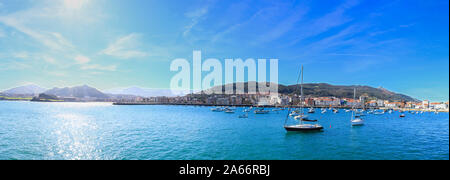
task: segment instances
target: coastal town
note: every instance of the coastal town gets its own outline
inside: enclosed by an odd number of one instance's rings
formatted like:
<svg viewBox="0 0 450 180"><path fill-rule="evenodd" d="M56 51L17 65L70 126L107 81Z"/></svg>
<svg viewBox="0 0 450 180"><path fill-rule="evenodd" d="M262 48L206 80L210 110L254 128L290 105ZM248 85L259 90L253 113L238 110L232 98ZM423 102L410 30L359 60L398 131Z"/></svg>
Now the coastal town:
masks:
<svg viewBox="0 0 450 180"><path fill-rule="evenodd" d="M134 99L123 99L115 101L115 104L120 105L191 105L214 106L250 106L273 107L284 107L292 105L297 106L302 105L308 107L322 107L345 108L349 108L353 107L358 108L389 109L420 110L421 111L430 111L449 112L449 102L432 102L428 100L414 102L408 101L390 101L367 96L361 96L355 100L351 98L325 97L305 97L302 101L299 95L280 95L276 96L252 94L232 95L215 94L217 95L188 94L190 95L175 97L150 97L146 98L142 97L137 97Z"/></svg>
<svg viewBox="0 0 450 180"><path fill-rule="evenodd" d="M208 106L247 106L270 107L279 107L298 106L324 108L332 107L335 108L350 108L352 107L362 109L398 109L410 111L422 111L445 112L449 112L449 102L433 102L429 100L419 100L406 96L394 96L391 91L385 98L378 98L384 94L373 93L377 91L384 92L389 92L380 88L373 88L360 93L354 100L353 95L341 97L337 96L337 92L342 90L338 89L326 91L326 94L336 94L335 96L320 96L310 93L301 98L300 95L292 91L288 91L283 93L265 94L255 93L227 94L208 94L202 91L178 96L145 96L126 94L114 94L104 93L94 88L85 85L69 88L55 88L48 90L34 91L25 91L22 89L33 89L32 86L26 86L14 88L11 90L0 92L0 100L9 101L59 102L111 102L115 105L185 105ZM40 89L35 86L34 89Z"/></svg>

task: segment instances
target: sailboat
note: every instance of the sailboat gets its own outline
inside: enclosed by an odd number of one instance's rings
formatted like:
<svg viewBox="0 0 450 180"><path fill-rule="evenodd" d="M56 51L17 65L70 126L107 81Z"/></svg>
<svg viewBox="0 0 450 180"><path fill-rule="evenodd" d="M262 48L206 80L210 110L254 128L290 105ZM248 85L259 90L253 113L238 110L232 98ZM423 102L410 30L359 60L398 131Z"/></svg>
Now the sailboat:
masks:
<svg viewBox="0 0 450 180"><path fill-rule="evenodd" d="M259 109L258 109L253 112L256 114L267 114L271 111L267 110L266 110L263 108Z"/></svg>
<svg viewBox="0 0 450 180"><path fill-rule="evenodd" d="M235 113L234 109L227 107L226 107L224 112L226 113L230 113L231 114Z"/></svg>
<svg viewBox="0 0 450 180"><path fill-rule="evenodd" d="M289 116L291 116L295 117L301 115L300 112L300 110L295 110L291 112L290 112Z"/></svg>
<svg viewBox="0 0 450 180"><path fill-rule="evenodd" d="M323 128L324 127L319 124L308 124L303 122L315 122L318 120L310 120L306 118L305 118L304 114L303 110L304 111L302 99L303 99L303 65L301 68L301 91L300 100L301 104L300 115L296 117L298 117L298 124L291 125L287 125L287 121L288 121L291 108L289 108L288 113L288 114L285 121L284 128L288 131L295 131L299 132L312 131L319 131L323 129ZM299 75L299 77L297 80L297 84L300 77Z"/></svg>
<svg viewBox="0 0 450 180"><path fill-rule="evenodd" d="M212 110L210 111L215 112L219 112L224 111L219 107L215 107L210 109Z"/></svg>
<svg viewBox="0 0 450 180"><path fill-rule="evenodd" d="M337 109L333 109L333 113L339 113L339 110Z"/></svg>
<svg viewBox="0 0 450 180"><path fill-rule="evenodd" d="M364 125L364 123L363 119L359 116L355 114L355 110L353 105L352 109L352 113L351 124L353 126L360 126ZM354 101L356 98L356 87L354 90Z"/></svg>
<svg viewBox="0 0 450 180"><path fill-rule="evenodd" d="M382 115L386 113L383 111L379 112L374 112L374 115Z"/></svg>

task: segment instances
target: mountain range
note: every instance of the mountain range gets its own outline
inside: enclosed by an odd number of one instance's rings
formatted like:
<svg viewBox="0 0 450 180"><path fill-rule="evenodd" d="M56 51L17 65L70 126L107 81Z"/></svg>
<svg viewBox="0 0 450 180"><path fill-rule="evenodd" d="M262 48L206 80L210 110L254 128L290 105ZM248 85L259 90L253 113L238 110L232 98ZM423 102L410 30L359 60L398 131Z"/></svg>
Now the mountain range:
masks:
<svg viewBox="0 0 450 180"><path fill-rule="evenodd" d="M182 90L172 91L169 89L151 89L135 87L113 89L102 92L92 87L86 85L82 86L59 88L55 88L48 90L35 85L28 85L10 89L1 93L5 94L20 95L26 94L31 95L36 95L40 93L62 97L91 98L103 99L112 98L120 99L121 98L131 99L137 96L144 97L166 96L168 97L188 95L189 91L180 91ZM392 92L383 88L376 88L368 86L352 85L347 86L339 85L334 85L323 83L308 83L303 85L303 91L306 96L317 97L328 97L349 98L353 98L353 91L356 87L356 96L366 95L367 96L392 101L409 101L418 102L419 100L403 94ZM278 85L278 90L280 94L301 94L298 85L282 85ZM225 86L232 86L235 90L237 83L236 83L213 87L209 90L218 90L224 92ZM247 88L248 82L243 83L245 92L248 92Z"/></svg>
<svg viewBox="0 0 450 180"><path fill-rule="evenodd" d="M350 85L346 86L342 85L333 85L325 83L307 83L303 85L303 91L305 96L318 97L328 97L349 98L353 98L354 90L356 88L356 97L364 95L370 97L374 97L378 99L393 101L407 101L418 102L419 100L403 94L392 92L383 88L376 88L368 86L354 85ZM300 90L299 85L284 85L278 84L278 92L281 94L300 94ZM229 84L220 86L216 86L208 90L213 90L216 92L220 91L224 92L226 86L233 86L233 90L235 90L238 83ZM247 86L248 82L242 83L244 87L244 92L247 93L248 91ZM258 83L255 87L258 88ZM276 85L275 83L271 85Z"/></svg>
<svg viewBox="0 0 450 180"><path fill-rule="evenodd" d="M18 95L35 95L43 92L47 90L46 89L33 84L29 84L31 85L26 85L18 87L13 88L2 92L3 94Z"/></svg>
<svg viewBox="0 0 450 180"><path fill-rule="evenodd" d="M70 87L60 88L55 88L45 91L44 94L54 95L56 96L63 97L67 97L86 98L94 98L105 99L109 98L109 96L98 90L94 88L85 85L83 86L79 86L68 88Z"/></svg>

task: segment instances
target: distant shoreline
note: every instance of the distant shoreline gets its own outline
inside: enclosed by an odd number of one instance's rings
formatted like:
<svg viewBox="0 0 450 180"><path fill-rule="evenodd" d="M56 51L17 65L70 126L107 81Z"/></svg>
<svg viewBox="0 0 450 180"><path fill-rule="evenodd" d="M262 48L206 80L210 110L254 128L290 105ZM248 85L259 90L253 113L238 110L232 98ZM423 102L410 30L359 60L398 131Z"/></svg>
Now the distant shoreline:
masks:
<svg viewBox="0 0 450 180"><path fill-rule="evenodd" d="M300 108L300 105L290 106L263 105L248 105L244 104L238 105L230 105L208 104L203 104L181 103L155 103L123 102L100 101L41 101L19 100L7 100L5 99L0 101L13 102L25 102L48 103L106 103L111 104L117 106L156 106L160 105L175 106L194 106L217 107L250 107L273 108ZM395 108L392 110L413 111L435 112L435 110L420 109L400 108ZM353 107L345 106L312 106L314 108L325 108L346 109L350 109ZM368 109L376 109L387 110L393 108L378 107L365 108ZM436 112L442 112L449 113L449 110L439 110ZM305 108L310 108L311 106L302 106ZM364 109L362 108L354 108L357 109Z"/></svg>
<svg viewBox="0 0 450 180"><path fill-rule="evenodd" d="M161 105L182 106L197 106L214 107L218 107L222 106L227 107L252 107L271 108L301 108L301 106L300 105L290 106L286 106L264 105L228 105L206 104L202 104L180 103L146 103L126 102L113 102L113 105L120 106L152 106ZM312 106L314 108L326 108L345 109L350 109L353 107L345 106ZM417 109L399 108L394 108L394 110L411 111L412 111L436 112L433 110ZM387 110L391 108L379 107L376 107L372 108L365 108L368 109L376 109ZM446 111L438 110L438 112L448 112L450 111ZM311 106L302 106L305 108L310 108ZM364 109L362 108L354 108L357 109Z"/></svg>
<svg viewBox="0 0 450 180"><path fill-rule="evenodd" d="M277 108L285 108L289 107L289 106L285 106L269 105L259 105L239 104L234 105L218 104L203 104L183 103L148 103L130 102L114 102L113 105L171 105L190 106L206 106L210 107L221 106L243 107L258 107ZM312 106L315 108L329 108L329 106ZM352 107L342 106L340 107L331 107L334 108L340 108L347 109ZM294 107L298 108L302 106L296 105L294 106L290 106L290 107ZM303 106L306 107L312 107L310 106Z"/></svg>

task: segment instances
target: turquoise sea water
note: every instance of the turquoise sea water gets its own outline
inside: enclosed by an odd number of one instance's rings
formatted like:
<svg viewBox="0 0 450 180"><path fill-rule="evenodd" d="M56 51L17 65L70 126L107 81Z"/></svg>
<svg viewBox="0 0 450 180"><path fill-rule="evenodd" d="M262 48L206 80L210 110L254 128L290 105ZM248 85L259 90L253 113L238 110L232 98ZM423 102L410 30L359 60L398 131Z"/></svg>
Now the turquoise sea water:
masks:
<svg viewBox="0 0 450 180"><path fill-rule="evenodd" d="M364 127L351 127L349 121L351 114L341 110L339 114L327 113L321 115L319 110L311 117L320 118L320 122L325 128L323 132L315 133L288 133L282 128L287 111L262 115L250 113L248 119L239 119L242 109L238 107L237 114L228 114L221 112L211 112L209 107L179 106L116 106L106 103L58 103L12 102L0 101L0 159L219 159L249 159L253 160L266 159L444 159L449 160L449 113L406 114L406 118L399 118L399 113L380 115L366 115Z"/></svg>

